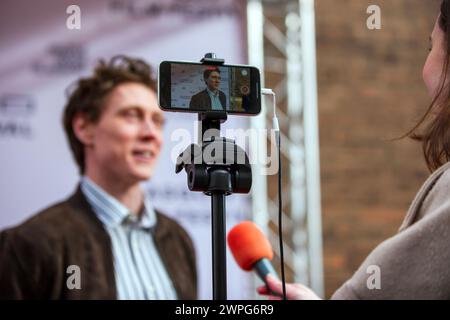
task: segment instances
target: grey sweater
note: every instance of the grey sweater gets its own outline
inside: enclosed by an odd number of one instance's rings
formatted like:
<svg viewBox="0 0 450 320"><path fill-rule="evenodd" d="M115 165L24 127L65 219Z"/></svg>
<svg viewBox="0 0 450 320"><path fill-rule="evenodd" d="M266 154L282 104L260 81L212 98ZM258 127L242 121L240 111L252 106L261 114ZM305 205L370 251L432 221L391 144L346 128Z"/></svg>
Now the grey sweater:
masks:
<svg viewBox="0 0 450 320"><path fill-rule="evenodd" d="M419 191L412 203L398 233L392 237L383 242L372 251L352 277L340 288L333 294L332 299L450 299L450 161L434 172L426 181ZM379 283L375 278L379 274Z"/></svg>

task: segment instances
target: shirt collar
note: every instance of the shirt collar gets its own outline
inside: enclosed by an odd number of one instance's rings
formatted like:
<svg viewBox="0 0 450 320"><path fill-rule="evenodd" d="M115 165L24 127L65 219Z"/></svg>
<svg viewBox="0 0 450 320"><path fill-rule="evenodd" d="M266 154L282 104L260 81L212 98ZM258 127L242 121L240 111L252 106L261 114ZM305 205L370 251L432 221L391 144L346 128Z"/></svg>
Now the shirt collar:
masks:
<svg viewBox="0 0 450 320"><path fill-rule="evenodd" d="M219 93L218 91L215 93L208 88L210 87L206 87L206 89L209 95L212 96L217 97Z"/></svg>
<svg viewBox="0 0 450 320"><path fill-rule="evenodd" d="M144 205L142 214L139 219L127 208L115 198L108 193L86 176L81 177L81 189L83 193L92 207L95 213L102 223L109 227L114 227L123 224L130 224L134 226L149 229L155 226L156 222L156 214L151 204L148 194L144 194Z"/></svg>

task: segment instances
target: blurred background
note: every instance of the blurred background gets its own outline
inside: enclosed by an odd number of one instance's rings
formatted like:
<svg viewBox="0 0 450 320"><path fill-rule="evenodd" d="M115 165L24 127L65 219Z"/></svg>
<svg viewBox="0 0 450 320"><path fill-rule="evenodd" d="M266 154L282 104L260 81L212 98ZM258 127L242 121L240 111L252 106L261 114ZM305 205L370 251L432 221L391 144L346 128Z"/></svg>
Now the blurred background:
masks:
<svg viewBox="0 0 450 320"><path fill-rule="evenodd" d="M68 30L66 9L73 2L42 0L36 2L4 0L0 4L0 223L1 229L13 226L50 204L64 198L72 192L78 180L76 168L66 143L61 124L65 88L82 75L89 74L96 60L122 53L143 58L155 67L162 60L198 60L207 52L214 52L228 63L253 64L261 69L266 87L273 88L277 95L279 115L283 136L283 211L288 281L302 281L327 298L350 277L364 259L377 244L396 233L414 196L429 174L419 144L409 139L391 141L411 129L430 103L422 79L422 68L428 53L430 35L439 9L440 0L267 0L261 1L149 0L131 1L109 0L76 2L81 10L81 30ZM209 199L202 195L189 193L183 176L174 174L174 164L168 160L177 141L171 141L171 132L180 127L195 132L194 115L184 116L169 114L165 133L165 145L157 174L147 186L155 201L156 206L182 223L194 239L199 258L200 298L211 298ZM276 177L261 175L258 165L254 169L252 193L248 196L234 195L227 198L228 228L245 219L253 219L267 234L278 254L276 191ZM255 298L254 288L258 283L253 276L239 270L229 254L229 297L237 299ZM253 118L233 117L224 128L270 128L272 106L268 100L262 114ZM369 30L366 23L370 15L367 10L370 5L378 5L381 15L381 29ZM251 143L271 148L264 137Z"/></svg>

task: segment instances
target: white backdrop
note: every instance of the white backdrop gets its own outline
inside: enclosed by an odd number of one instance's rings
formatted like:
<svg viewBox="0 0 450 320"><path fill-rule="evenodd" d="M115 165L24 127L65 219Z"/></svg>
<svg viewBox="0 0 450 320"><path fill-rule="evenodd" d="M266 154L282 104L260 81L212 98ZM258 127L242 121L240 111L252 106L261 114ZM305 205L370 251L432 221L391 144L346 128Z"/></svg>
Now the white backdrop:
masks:
<svg viewBox="0 0 450 320"><path fill-rule="evenodd" d="M98 58L105 58L121 53L143 58L156 67L161 60L188 60L197 61L207 52L213 52L230 63L245 63L245 16L241 1L211 1L203 0L143 1L107 0L95 1L79 0L75 3L81 7L81 30L67 30L66 25L66 8L73 2L41 0L37 3L24 0L2 0L0 4L0 33L0 168L0 229L16 225L45 207L65 198L73 192L79 179L78 173L67 144L61 123L62 111L66 100L65 89L77 78L90 72ZM180 141L171 141L171 132L181 127L193 132L196 115L178 114L167 114L167 125L165 129L165 142L156 174L147 187L155 202L155 206L176 219L187 229L195 243L198 260L200 299L211 299L211 268L210 199L202 194L188 192L185 172L175 176L174 165L170 159L172 147ZM228 254L228 281L229 299L244 299L253 297L252 276L239 270ZM234 195L227 198L227 223L228 229L241 220L250 218L250 200L248 195ZM224 127L248 127L246 118L232 117Z"/></svg>

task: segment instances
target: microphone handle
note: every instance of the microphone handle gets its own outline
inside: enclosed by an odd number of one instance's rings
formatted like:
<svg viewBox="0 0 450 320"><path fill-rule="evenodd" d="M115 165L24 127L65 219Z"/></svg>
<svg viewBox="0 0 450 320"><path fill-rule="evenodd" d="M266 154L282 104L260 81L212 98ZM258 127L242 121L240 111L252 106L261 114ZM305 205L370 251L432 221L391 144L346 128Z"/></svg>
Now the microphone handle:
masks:
<svg viewBox="0 0 450 320"><path fill-rule="evenodd" d="M266 283L265 276L270 273L271 274L278 279L279 279L277 273L273 267L269 259L264 258L259 260L254 264L253 268L264 283Z"/></svg>
<svg viewBox="0 0 450 320"><path fill-rule="evenodd" d="M269 259L264 258L259 260L253 265L253 269L255 270L259 277L265 284L269 291L272 295L277 296L281 298L283 297L283 295L279 293L273 292L268 285L265 278L267 274L272 274L275 278L279 279L277 272L276 272L271 263Z"/></svg>

